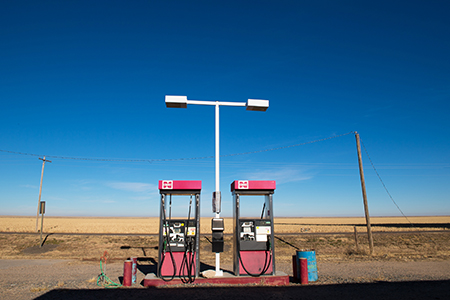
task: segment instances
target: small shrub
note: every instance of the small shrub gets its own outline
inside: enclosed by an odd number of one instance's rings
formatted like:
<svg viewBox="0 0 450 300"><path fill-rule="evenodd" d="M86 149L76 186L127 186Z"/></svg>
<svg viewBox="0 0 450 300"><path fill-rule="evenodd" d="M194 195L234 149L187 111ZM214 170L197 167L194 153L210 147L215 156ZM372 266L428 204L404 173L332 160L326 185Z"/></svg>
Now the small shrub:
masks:
<svg viewBox="0 0 450 300"><path fill-rule="evenodd" d="M348 248L345 252L345 254L349 256L358 255L367 255L367 253L364 249L360 248L354 249L356 248Z"/></svg>

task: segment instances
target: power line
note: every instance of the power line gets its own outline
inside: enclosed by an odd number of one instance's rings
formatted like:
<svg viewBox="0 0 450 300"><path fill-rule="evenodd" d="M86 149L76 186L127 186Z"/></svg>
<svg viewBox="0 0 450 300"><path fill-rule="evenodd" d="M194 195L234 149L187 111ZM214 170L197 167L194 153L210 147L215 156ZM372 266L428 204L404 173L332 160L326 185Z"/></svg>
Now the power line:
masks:
<svg viewBox="0 0 450 300"><path fill-rule="evenodd" d="M72 160L94 161L103 162L148 162L169 161L187 160L202 159L212 158L215 156L209 156L189 158L162 159L119 159L101 158L97 158L75 157L61 156L49 155L45 155L49 158L59 159ZM28 156L44 156L41 154L37 154L20 152L7 150L1 150L0 148L0 152L3 152L13 154Z"/></svg>
<svg viewBox="0 0 450 300"><path fill-rule="evenodd" d="M297 144L287 146L283 146L274 148L267 149L240 153L224 155L221 155L221 157L235 156L240 155L245 155L258 153L272 151L285 149L295 147L301 146L314 143L328 140L344 136L351 134L355 134L354 133L353 131L347 133L339 135L316 140Z"/></svg>
<svg viewBox="0 0 450 300"><path fill-rule="evenodd" d="M156 162L183 161L181 160L197 160L210 159L215 157L213 156L194 157L188 158L148 159L120 159L98 158L92 158L74 157L64 156L46 155L46 157L55 159L76 160L88 161L107 162L145 162L149 163ZM348 135L354 133L354 131L343 134L329 137L292 145L260 150L239 153L220 155L220 157L227 157L253 154L272 151L279 150L311 144L328 140ZM37 154L20 152L0 149L0 152L28 156L44 156L41 154Z"/></svg>
<svg viewBox="0 0 450 300"><path fill-rule="evenodd" d="M391 195L382 179L374 165L363 142L361 140L361 143L370 162L375 172L381 183L391 200L400 212L406 219L410 224L412 227L413 225L412 223L400 208Z"/></svg>

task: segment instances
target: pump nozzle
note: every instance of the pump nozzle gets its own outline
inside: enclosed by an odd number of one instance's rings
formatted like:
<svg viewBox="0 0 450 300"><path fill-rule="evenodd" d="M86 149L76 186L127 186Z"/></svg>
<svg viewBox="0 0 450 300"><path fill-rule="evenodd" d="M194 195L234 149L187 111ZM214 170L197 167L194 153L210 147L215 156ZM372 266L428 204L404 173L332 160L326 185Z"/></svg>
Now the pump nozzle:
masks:
<svg viewBox="0 0 450 300"><path fill-rule="evenodd" d="M263 219L265 207L266 205L266 203L264 202L261 214L261 219Z"/></svg>

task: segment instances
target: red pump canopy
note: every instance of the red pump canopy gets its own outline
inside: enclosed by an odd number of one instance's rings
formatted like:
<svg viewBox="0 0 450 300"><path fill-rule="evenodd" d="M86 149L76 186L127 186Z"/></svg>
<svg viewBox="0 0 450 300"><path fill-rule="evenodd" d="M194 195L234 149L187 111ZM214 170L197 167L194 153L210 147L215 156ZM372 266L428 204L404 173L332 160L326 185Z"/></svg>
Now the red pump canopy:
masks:
<svg viewBox="0 0 450 300"><path fill-rule="evenodd" d="M199 180L159 180L159 187L158 185L159 190L176 191L190 191L201 190L201 181Z"/></svg>
<svg viewBox="0 0 450 300"><path fill-rule="evenodd" d="M250 180L236 180L231 183L231 191L243 191L260 190L258 191L265 190L272 191L276 189L276 183L274 180L270 181Z"/></svg>

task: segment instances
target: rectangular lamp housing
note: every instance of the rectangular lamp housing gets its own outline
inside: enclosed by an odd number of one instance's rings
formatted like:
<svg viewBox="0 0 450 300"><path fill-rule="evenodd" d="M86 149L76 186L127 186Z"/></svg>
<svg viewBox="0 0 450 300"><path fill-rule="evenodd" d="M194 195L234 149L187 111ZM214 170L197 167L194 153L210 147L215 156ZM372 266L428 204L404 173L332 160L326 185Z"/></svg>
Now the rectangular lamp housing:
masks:
<svg viewBox="0 0 450 300"><path fill-rule="evenodd" d="M258 111L266 111L269 106L269 100L252 99L248 99L246 107L247 110Z"/></svg>
<svg viewBox="0 0 450 300"><path fill-rule="evenodd" d="M165 98L166 107L171 108L187 108L187 96L180 96L166 95Z"/></svg>

